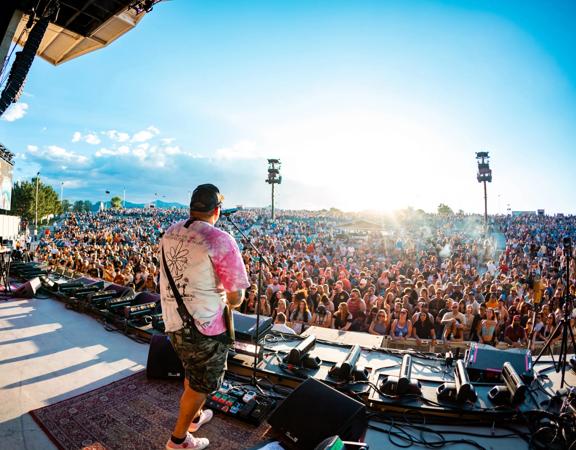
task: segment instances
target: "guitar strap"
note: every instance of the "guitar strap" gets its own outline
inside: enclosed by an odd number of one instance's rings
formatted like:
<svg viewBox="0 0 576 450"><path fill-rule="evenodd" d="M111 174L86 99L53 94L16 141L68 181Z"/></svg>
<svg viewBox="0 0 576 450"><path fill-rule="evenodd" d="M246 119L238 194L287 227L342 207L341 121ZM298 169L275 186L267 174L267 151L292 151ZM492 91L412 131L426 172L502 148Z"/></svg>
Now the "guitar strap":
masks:
<svg viewBox="0 0 576 450"><path fill-rule="evenodd" d="M162 244L161 249L162 262L165 274L177 303L177 310L183 323L183 331L185 339L189 341L191 340L192 332L194 330L207 338L215 340L226 345L230 345L233 341L226 332L213 336L202 334L196 325L196 324L194 319L186 307L179 291L168 267L164 253L163 246Z"/></svg>

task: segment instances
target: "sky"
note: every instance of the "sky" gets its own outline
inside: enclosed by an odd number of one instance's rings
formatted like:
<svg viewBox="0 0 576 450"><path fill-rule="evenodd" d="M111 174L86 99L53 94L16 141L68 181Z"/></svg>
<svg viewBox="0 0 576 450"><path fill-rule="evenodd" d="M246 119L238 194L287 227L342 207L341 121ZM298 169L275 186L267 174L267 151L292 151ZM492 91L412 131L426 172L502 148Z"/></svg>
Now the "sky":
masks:
<svg viewBox="0 0 576 450"><path fill-rule="evenodd" d="M106 190L135 203L159 199L187 203L194 186L211 181L226 195L225 206L269 206L271 193L266 180L268 158L280 158L282 182L276 189L276 208L286 209L392 210L411 206L433 212L440 202L467 212L483 213L483 187L477 181L475 152L488 151L494 180L488 186L488 213L544 209L549 213L576 213L576 176L576 58L575 3L570 1L490 0L419 1L392 0L220 1L173 0L160 3L135 28L108 47L55 67L37 57L31 68L22 98L0 119L0 141L16 155L13 180L28 180L40 170L41 178L70 200L107 200Z"/></svg>

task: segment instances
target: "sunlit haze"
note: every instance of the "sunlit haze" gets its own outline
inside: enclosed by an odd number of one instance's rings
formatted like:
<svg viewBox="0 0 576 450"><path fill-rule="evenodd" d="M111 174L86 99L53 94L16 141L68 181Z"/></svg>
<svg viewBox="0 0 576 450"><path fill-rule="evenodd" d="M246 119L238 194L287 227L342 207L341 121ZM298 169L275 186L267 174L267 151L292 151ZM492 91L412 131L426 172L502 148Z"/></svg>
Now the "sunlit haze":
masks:
<svg viewBox="0 0 576 450"><path fill-rule="evenodd" d="M483 189L476 179L475 152L488 151L495 181L488 185L489 213L543 208L548 212L576 213L572 195L576 188L576 114L575 7L571 1L360 1L220 2L176 0L160 3L136 28L106 48L55 67L38 58L33 64L21 100L0 120L0 142L17 155L13 180L29 179L40 170L42 179L58 191L64 182L64 199L75 200L107 200L106 190L137 203L159 199L186 203L189 191L202 182L214 182L225 193L227 205L264 206L270 204L270 186L265 183L268 158L281 158L283 183L277 187L277 208L286 209L392 210L409 206L434 212L440 202L467 212L483 212Z"/></svg>

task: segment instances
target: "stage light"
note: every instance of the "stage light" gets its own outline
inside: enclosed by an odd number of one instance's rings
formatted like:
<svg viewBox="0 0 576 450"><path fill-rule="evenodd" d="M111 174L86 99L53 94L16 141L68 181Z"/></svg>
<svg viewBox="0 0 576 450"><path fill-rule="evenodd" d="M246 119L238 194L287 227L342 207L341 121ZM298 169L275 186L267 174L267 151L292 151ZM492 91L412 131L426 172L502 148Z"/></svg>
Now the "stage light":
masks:
<svg viewBox="0 0 576 450"><path fill-rule="evenodd" d="M522 380L514 368L509 362L504 362L502 369L502 376L505 382L506 386L510 393L512 403L523 402L527 388L527 387Z"/></svg>
<svg viewBox="0 0 576 450"><path fill-rule="evenodd" d="M351 379L358 380L365 380L369 377L365 368L357 368L356 366L361 353L361 347L358 345L354 345L349 351L344 359L333 366L329 373L330 376L335 379L341 381L350 381Z"/></svg>
<svg viewBox="0 0 576 450"><path fill-rule="evenodd" d="M156 302L152 302L133 306L125 306L124 311L125 318L129 320L133 320L139 318L143 316L152 314L155 310L157 306L158 306Z"/></svg>
<svg viewBox="0 0 576 450"><path fill-rule="evenodd" d="M269 163L268 172L268 178L264 181L271 185L271 217L273 221L275 218L275 184L281 184L283 178L279 175L280 173L281 161L278 159L268 159L268 165Z"/></svg>
<svg viewBox="0 0 576 450"><path fill-rule="evenodd" d="M388 376L382 383L380 388L385 394L392 395L399 395L410 394L417 395L421 394L421 387L418 381L412 381L411 377L412 361L411 355L405 354L403 358L398 376Z"/></svg>
<svg viewBox="0 0 576 450"><path fill-rule="evenodd" d="M459 359L456 363L455 376L455 381L457 393L457 401L462 402L468 401L475 402L477 397L475 390L469 379L463 360Z"/></svg>
<svg viewBox="0 0 576 450"><path fill-rule="evenodd" d="M505 385L498 385L493 387L488 394L488 398L495 404L515 404L522 403L524 400L527 387L510 362L504 362L501 373Z"/></svg>
<svg viewBox="0 0 576 450"><path fill-rule="evenodd" d="M470 381L463 361L461 359L456 362L456 366L454 372L455 383L445 383L439 386L437 390L437 396L439 400L448 401L453 401L463 403L468 401L475 402L477 398L477 395L473 386Z"/></svg>
<svg viewBox="0 0 576 450"><path fill-rule="evenodd" d="M310 335L300 342L295 348L291 349L289 354L285 360L286 363L297 366L303 366L309 368L318 368L320 364L320 361L318 357L313 358L307 355L315 346L316 338L314 335Z"/></svg>
<svg viewBox="0 0 576 450"><path fill-rule="evenodd" d="M487 191L486 182L492 182L492 171L489 165L489 156L488 152L476 152L476 158L478 162L478 166L477 181L484 184L484 223L486 229L488 225L487 212Z"/></svg>
<svg viewBox="0 0 576 450"><path fill-rule="evenodd" d="M342 369L346 375L347 378L349 378L354 369L359 358L361 353L361 349L359 345L354 345L350 350L345 360L342 364Z"/></svg>

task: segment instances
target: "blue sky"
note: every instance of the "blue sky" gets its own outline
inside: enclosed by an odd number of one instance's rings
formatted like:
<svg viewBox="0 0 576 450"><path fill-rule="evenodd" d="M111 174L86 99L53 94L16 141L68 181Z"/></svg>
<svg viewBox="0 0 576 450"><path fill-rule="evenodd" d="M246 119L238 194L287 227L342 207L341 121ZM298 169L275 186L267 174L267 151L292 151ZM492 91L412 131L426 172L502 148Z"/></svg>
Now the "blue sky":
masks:
<svg viewBox="0 0 576 450"><path fill-rule="evenodd" d="M43 178L69 199L105 199L105 189L135 202L152 201L156 195L185 203L189 192L199 183L215 182L225 194L227 205L266 206L271 191L265 181L268 158L281 158L283 182L276 191L279 208L393 209L408 206L434 211L439 202L470 212L483 212L483 192L476 180L475 151L489 151L495 180L489 186L489 213L544 208L549 212L575 213L576 123L575 8L569 1L296 1L285 2L239 1L221 2L174 0L160 4L132 31L104 49L55 67L38 58L32 67L21 102L0 121L0 141L17 155L14 179L28 179L40 170Z"/></svg>

